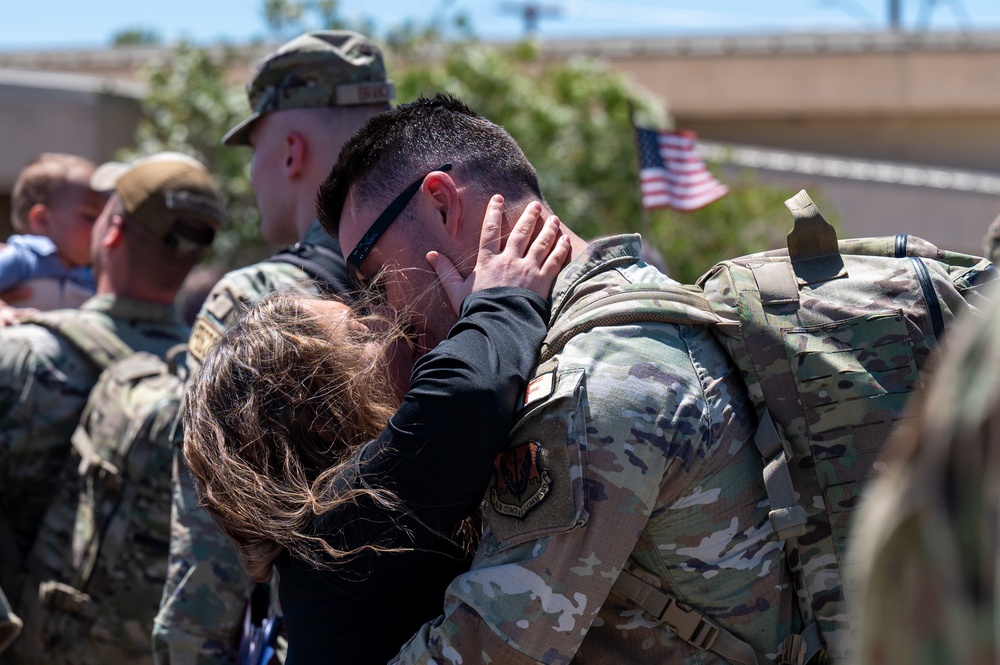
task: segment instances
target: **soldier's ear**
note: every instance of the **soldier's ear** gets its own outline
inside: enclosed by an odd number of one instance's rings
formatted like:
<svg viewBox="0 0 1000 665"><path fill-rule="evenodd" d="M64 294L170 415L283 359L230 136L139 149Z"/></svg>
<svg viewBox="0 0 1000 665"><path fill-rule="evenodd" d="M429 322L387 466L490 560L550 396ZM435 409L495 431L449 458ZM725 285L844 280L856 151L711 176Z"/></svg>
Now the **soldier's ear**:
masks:
<svg viewBox="0 0 1000 665"><path fill-rule="evenodd" d="M305 138L299 132L290 132L286 134L284 144L284 166L286 174L289 180L294 180L301 176L305 169L307 154L307 143Z"/></svg>
<svg viewBox="0 0 1000 665"><path fill-rule="evenodd" d="M437 210L440 222L444 226L444 230L453 238L457 238L462 228L462 215L463 203L456 184L448 173L441 171L434 171L426 176L421 187L421 193L429 199L433 207Z"/></svg>
<svg viewBox="0 0 1000 665"><path fill-rule="evenodd" d="M100 241L101 246L109 248L114 248L120 246L124 238L124 222L121 215L112 215L104 230L104 234Z"/></svg>

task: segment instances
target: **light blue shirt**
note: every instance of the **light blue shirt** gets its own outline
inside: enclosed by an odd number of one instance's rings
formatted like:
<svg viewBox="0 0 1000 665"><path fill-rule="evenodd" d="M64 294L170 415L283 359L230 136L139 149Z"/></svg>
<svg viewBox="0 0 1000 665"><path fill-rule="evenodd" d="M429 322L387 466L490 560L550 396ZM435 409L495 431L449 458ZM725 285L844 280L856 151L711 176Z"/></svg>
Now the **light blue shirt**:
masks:
<svg viewBox="0 0 1000 665"><path fill-rule="evenodd" d="M96 289L92 271L89 267L67 268L58 257L55 245L48 237L33 235L12 235L7 240L7 245L0 250L0 291L8 290L28 280L36 278L53 278L65 282L73 283L92 292Z"/></svg>

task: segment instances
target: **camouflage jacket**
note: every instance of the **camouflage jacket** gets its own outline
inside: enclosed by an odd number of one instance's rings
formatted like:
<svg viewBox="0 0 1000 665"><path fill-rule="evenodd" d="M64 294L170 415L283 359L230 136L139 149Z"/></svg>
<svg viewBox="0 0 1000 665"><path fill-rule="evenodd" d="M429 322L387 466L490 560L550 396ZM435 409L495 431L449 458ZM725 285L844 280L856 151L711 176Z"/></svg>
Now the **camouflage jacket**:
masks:
<svg viewBox="0 0 1000 665"><path fill-rule="evenodd" d="M160 610L154 623L153 642L155 662L159 665L196 663L200 665L234 662L244 613L253 583L240 566L232 544L206 512L200 508L193 482L179 453L174 464L170 559ZM236 319L243 307L262 296L293 284L301 284L309 278L300 268L283 262L261 262L226 274L213 288L195 322L189 347L188 364L191 377L196 373L207 350ZM332 241L317 222L310 226L302 240L303 244L328 244Z"/></svg>
<svg viewBox="0 0 1000 665"><path fill-rule="evenodd" d="M455 579L446 593L443 616L424 626L397 656L400 663L450 662L557 663L723 663L722 658L686 643L627 600L608 594L621 569L633 563L654 574L673 595L700 609L763 653L775 656L785 636L799 628L781 546L770 529L760 456L751 440L755 420L740 377L707 327L644 324L599 328L575 336L561 352L538 368L506 451L500 455L484 504L485 531L471 570ZM562 271L554 286L551 326L574 298L623 282L669 281L663 274L640 262L640 239L636 235L598 240Z"/></svg>
<svg viewBox="0 0 1000 665"><path fill-rule="evenodd" d="M0 585L14 602L18 598L23 558L35 540L40 522L56 490L71 449L70 438L78 423L89 393L101 371L77 348L49 328L34 324L24 324L0 330L0 501L0 544ZM90 299L71 315L83 317L110 330L133 350L144 350L162 356L174 345L183 343L189 334L173 306L151 304L108 295L101 295Z"/></svg>
<svg viewBox="0 0 1000 665"><path fill-rule="evenodd" d="M1000 495L997 491L1000 461L1000 301L994 288L993 299L981 318L968 314L955 324L929 378L926 390L912 406L911 415L890 442L881 475L866 493L852 532L849 570L853 571L852 624L858 626L857 664L934 665L941 663L995 663L1000 652L998 571L1000 566Z"/></svg>

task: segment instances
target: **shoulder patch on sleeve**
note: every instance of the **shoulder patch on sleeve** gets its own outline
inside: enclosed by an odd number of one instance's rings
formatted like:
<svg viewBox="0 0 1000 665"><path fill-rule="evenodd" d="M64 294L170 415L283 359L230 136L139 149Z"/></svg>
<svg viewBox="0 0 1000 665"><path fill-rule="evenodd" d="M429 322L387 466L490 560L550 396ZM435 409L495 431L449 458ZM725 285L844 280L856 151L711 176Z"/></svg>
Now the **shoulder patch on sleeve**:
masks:
<svg viewBox="0 0 1000 665"><path fill-rule="evenodd" d="M215 293L211 294L209 302L205 305L205 310L220 321L224 321L235 308L240 299L242 294L233 292L231 285Z"/></svg>
<svg viewBox="0 0 1000 665"><path fill-rule="evenodd" d="M523 518L525 514L544 500L551 486L551 477L548 471L541 467L540 443L529 441L523 444L506 449L499 454L494 462L496 472L495 485L490 491L490 500L497 513Z"/></svg>
<svg viewBox="0 0 1000 665"><path fill-rule="evenodd" d="M554 388L556 371L554 370L537 376L529 382L526 388L523 407L529 406L533 403L546 398L552 394Z"/></svg>
<svg viewBox="0 0 1000 665"><path fill-rule="evenodd" d="M188 344L188 351L199 363L203 363L208 352L221 337L221 333L217 330L206 320L202 316L198 316L192 329L191 335Z"/></svg>

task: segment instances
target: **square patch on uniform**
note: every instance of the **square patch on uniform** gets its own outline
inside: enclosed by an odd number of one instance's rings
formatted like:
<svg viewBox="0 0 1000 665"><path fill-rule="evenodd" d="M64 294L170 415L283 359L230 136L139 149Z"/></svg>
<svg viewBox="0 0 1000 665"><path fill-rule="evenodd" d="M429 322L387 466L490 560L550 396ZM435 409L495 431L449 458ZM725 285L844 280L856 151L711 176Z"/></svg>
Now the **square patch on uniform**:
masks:
<svg viewBox="0 0 1000 665"><path fill-rule="evenodd" d="M536 442L530 441L501 452L494 461L496 481L490 497L493 508L500 514L522 518L533 508L543 501L548 494L551 487L551 478L547 470L541 467L540 445Z"/></svg>

